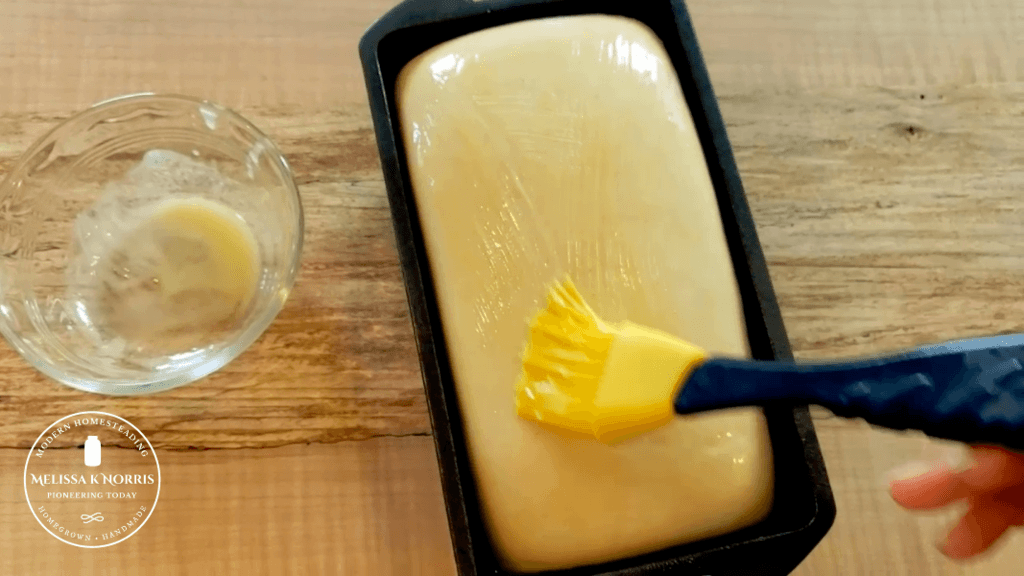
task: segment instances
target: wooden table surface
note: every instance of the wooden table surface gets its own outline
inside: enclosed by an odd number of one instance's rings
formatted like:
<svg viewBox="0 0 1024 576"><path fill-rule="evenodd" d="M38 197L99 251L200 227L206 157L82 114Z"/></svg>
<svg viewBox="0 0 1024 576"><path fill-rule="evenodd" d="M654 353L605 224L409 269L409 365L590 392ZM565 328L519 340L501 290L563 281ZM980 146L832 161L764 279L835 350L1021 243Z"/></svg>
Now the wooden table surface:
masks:
<svg viewBox="0 0 1024 576"><path fill-rule="evenodd" d="M223 371L188 387L141 399L104 398L62 388L34 372L6 345L0 351L0 574L244 574L449 575L454 569L432 440L356 48L361 32L395 0L6 0L0 3L0 176L33 141L57 122L94 101L129 92L166 91L201 96L237 109L276 140L295 169L307 216L306 247L301 273L287 306L260 341ZM1024 35L1024 9L1012 0L691 0L690 7L751 202L794 349L802 359L878 352L940 339L1024 330L1024 217ZM126 417L146 432L159 454L165 477L159 505L148 525L124 544L97 550L73 549L43 532L27 510L21 485L24 457L38 433L57 418L81 410L100 410ZM938 455L947 447L819 414L816 421L838 505L836 526L796 573L802 576L865 574L1011 575L1024 563L1024 539L1015 534L987 558L963 566L942 559L932 544L951 515L910 515L890 502L881 481L887 468L913 458Z"/></svg>

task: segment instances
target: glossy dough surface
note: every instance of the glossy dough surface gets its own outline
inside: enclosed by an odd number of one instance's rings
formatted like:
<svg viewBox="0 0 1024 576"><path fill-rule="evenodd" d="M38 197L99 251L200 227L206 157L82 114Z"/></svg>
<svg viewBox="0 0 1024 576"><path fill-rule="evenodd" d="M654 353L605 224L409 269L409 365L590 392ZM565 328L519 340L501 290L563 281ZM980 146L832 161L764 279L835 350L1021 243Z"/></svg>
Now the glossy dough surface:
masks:
<svg viewBox="0 0 1024 576"><path fill-rule="evenodd" d="M704 157L672 66L658 38L639 22L611 16L578 16L521 22L468 35L437 46L408 64L397 85L398 111L421 222L436 287L476 477L489 529L509 567L526 571L573 566L626 557L735 530L759 520L770 508L772 477L770 444L761 411L747 409L677 419L659 430L617 446L555 434L514 415L513 393L530 317L543 306L546 286L568 272L597 314L610 321L626 319L683 337L714 353L748 355L738 291Z"/></svg>

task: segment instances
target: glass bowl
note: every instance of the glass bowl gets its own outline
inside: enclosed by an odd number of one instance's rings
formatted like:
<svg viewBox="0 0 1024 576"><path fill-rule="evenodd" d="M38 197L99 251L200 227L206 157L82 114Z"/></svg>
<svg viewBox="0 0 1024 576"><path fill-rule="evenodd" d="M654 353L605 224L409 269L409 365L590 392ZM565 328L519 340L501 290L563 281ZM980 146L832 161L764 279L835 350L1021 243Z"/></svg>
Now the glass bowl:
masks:
<svg viewBox="0 0 1024 576"><path fill-rule="evenodd" d="M140 94L104 101L71 118L35 142L0 185L0 331L21 356L47 376L79 390L114 395L153 393L190 383L223 367L259 338L280 311L294 283L302 250L303 215L300 197L287 163L275 145L251 123L217 104L179 96Z"/></svg>

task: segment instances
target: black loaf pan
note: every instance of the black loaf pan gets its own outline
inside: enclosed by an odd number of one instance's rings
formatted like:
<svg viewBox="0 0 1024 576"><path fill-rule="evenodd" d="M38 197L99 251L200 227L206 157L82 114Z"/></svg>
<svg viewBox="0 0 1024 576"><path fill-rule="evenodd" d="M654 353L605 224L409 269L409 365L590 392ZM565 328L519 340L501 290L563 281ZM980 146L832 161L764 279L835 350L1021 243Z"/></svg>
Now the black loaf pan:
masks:
<svg viewBox="0 0 1024 576"><path fill-rule="evenodd" d="M394 90L397 75L408 62L431 47L475 31L529 19L584 14L606 14L632 18L648 26L660 38L672 60L703 147L716 194L740 291L752 355L759 359L792 359L792 354L726 132L686 8L681 0L407 0L384 15L367 30L359 47L419 354L459 576L513 574L500 565L485 527L464 436L464 431L431 273L423 241L398 122ZM769 575L790 573L818 544L834 522L835 505L816 435L807 408L792 409L768 408L766 412L776 471L774 505L768 517L757 525L719 537L605 564L542 573L549 576L688 574L701 575Z"/></svg>

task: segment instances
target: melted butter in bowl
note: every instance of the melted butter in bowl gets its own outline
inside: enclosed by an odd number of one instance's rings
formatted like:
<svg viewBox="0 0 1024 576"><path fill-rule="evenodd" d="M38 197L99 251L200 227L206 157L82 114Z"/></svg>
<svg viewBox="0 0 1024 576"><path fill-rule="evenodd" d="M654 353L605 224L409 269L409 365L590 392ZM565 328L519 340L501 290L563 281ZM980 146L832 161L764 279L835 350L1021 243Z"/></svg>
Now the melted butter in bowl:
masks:
<svg viewBox="0 0 1024 576"><path fill-rule="evenodd" d="M0 246L0 332L25 360L50 378L79 390L114 395L151 394L193 382L230 363L261 336L284 305L298 272L304 229L301 199L286 160L271 140L247 120L216 103L177 96L138 94L107 100L70 117L33 144L0 183Z"/></svg>
<svg viewBox="0 0 1024 576"><path fill-rule="evenodd" d="M257 290L260 268L257 240L242 217L223 204L205 198L169 198L146 211L135 228L124 235L121 241L95 263L96 278L99 283L92 320L101 328L123 339L130 348L161 354L183 352L222 338L242 321Z"/></svg>

